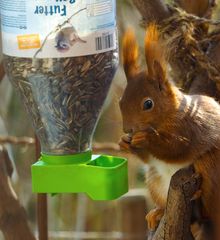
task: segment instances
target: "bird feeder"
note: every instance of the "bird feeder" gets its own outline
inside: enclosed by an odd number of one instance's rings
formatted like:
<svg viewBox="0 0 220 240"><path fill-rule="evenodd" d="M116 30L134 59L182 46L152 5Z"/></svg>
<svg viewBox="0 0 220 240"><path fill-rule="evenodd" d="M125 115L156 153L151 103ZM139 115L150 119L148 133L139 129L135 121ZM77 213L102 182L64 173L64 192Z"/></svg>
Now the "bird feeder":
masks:
<svg viewBox="0 0 220 240"><path fill-rule="evenodd" d="M91 142L101 109L105 101L113 78L118 65L117 37L115 11L115 0L84 0L54 1L36 0L20 0L14 1L2 0L1 9L1 18L4 60L6 71L12 83L19 92L27 111L31 118L35 130L40 142L42 153L39 161L32 166L32 181L33 191L37 193L87 193L93 200L109 200L116 199L128 191L127 175L127 160L122 158L104 155L92 155Z"/></svg>

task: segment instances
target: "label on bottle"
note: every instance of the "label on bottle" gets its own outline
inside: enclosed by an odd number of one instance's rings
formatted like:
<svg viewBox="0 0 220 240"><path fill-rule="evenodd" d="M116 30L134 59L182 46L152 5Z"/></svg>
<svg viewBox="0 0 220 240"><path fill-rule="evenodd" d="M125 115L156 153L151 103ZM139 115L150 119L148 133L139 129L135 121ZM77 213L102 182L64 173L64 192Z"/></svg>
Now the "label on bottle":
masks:
<svg viewBox="0 0 220 240"><path fill-rule="evenodd" d="M10 56L35 58L54 58L82 56L106 52L117 48L116 12L116 4L115 0L18 0L14 1L8 0L1 0L1 20L3 47L3 53Z"/></svg>

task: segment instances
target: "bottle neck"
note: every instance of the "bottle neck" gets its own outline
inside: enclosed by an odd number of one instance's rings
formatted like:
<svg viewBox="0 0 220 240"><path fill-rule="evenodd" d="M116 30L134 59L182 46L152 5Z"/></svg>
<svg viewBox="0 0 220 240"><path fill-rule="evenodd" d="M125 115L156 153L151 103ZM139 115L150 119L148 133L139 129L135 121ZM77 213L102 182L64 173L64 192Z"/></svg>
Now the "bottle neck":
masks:
<svg viewBox="0 0 220 240"><path fill-rule="evenodd" d="M46 163L51 165L55 165L72 164L84 164L88 163L91 159L92 155L92 153L91 151L87 151L85 152L69 155L50 155L43 153L41 153L41 160Z"/></svg>

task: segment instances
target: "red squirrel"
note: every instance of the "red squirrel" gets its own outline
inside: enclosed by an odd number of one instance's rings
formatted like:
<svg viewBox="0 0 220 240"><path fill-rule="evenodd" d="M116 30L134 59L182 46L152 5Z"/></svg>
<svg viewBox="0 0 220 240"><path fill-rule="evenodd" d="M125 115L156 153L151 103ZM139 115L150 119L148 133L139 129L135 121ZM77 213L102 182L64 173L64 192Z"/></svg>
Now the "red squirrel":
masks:
<svg viewBox="0 0 220 240"><path fill-rule="evenodd" d="M220 174L218 170L220 163L220 106L214 99L207 96L197 95L187 95L182 93L169 79L167 72L167 65L165 57L165 47L159 37L159 33L155 24L151 24L148 28L145 40L145 52L147 67L143 71L138 64L138 47L133 30L130 30L125 34L123 42L123 63L127 81L127 85L120 101L120 106L123 122L123 128L126 135L122 137L120 143L121 149L127 150L137 154L144 160L148 159L148 154L152 155L150 163L151 169L146 180L150 192L157 208L149 213L147 217L149 229L154 230L163 214L166 204L168 189L171 177L178 169L188 165L193 164L196 172L202 174L203 182L201 188L201 199L205 216L215 223L218 215L217 206L218 189L220 188Z"/></svg>

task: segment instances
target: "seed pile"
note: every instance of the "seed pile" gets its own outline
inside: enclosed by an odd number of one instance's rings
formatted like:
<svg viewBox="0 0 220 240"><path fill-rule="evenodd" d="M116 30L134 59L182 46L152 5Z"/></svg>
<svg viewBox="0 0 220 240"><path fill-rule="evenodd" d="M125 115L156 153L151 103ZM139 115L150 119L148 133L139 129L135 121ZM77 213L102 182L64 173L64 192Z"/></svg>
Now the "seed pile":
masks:
<svg viewBox="0 0 220 240"><path fill-rule="evenodd" d="M7 73L12 83L20 93L26 108L30 115L37 134L41 142L42 152L50 154L72 154L85 151L90 149L91 140L96 123L110 86L117 67L118 61L117 51L110 51L108 52L94 55L70 58L37 59L12 57L8 56L4 56Z"/></svg>

